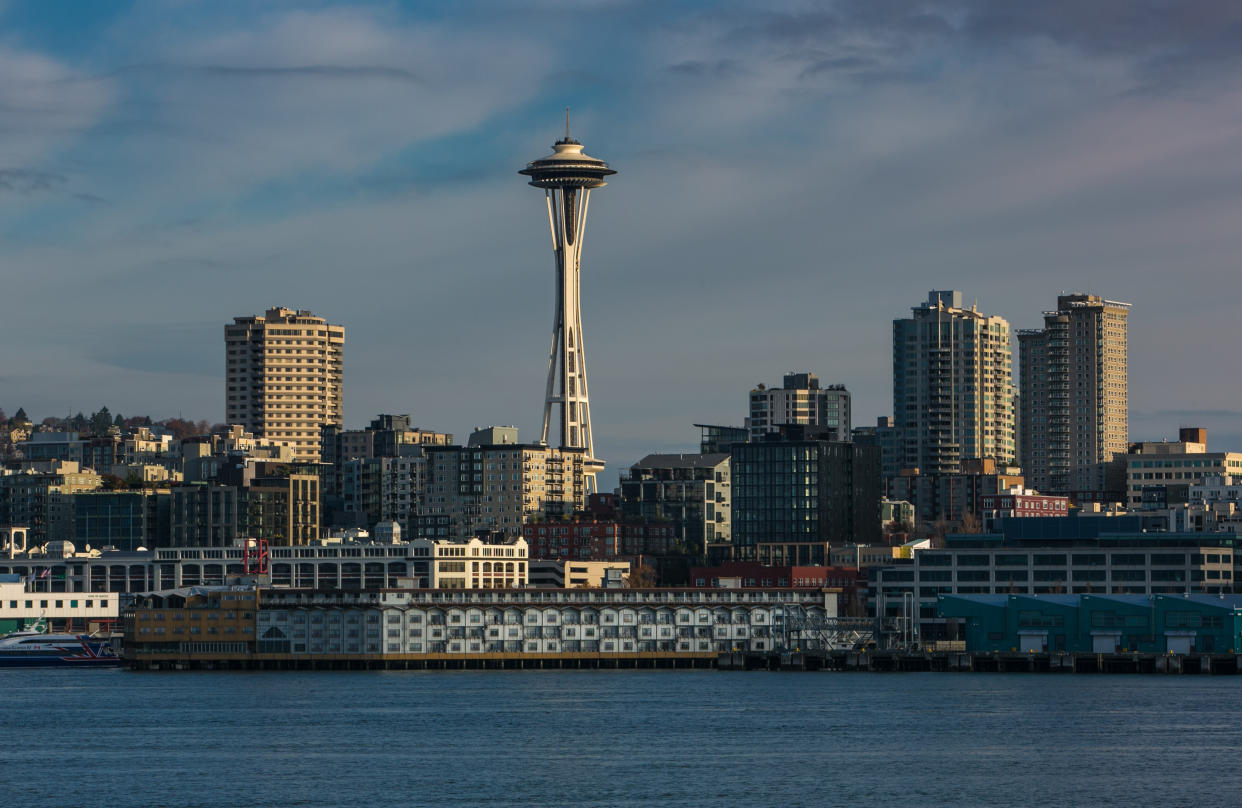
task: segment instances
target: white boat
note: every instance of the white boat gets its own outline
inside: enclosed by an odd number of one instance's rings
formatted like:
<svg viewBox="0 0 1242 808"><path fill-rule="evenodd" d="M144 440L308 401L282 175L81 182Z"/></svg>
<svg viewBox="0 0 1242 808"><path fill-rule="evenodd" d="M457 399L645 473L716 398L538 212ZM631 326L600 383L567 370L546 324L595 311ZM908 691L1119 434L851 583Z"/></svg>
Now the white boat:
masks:
<svg viewBox="0 0 1242 808"><path fill-rule="evenodd" d="M120 661L110 643L107 639L86 635L42 633L37 627L12 633L0 638L0 667L96 667L117 666Z"/></svg>

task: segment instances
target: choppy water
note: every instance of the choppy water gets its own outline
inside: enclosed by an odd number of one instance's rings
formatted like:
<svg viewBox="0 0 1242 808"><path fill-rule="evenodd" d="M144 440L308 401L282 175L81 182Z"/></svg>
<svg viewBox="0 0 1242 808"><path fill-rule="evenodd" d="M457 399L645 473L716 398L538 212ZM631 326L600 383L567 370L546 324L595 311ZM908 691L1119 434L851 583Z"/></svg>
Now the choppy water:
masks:
<svg viewBox="0 0 1242 808"><path fill-rule="evenodd" d="M1239 754L1242 750L1242 677L935 674L808 674L604 671L592 672L212 673L142 674L113 671L0 670L0 805L17 806L531 806L905 805L918 806L1232 806L1242 804Z"/></svg>

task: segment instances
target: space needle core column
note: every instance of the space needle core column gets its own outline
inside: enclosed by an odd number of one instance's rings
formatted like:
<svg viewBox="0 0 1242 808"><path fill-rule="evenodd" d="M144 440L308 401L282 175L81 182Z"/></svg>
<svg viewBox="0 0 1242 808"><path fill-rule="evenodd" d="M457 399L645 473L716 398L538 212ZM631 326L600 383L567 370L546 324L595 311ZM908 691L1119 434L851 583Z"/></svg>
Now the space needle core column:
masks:
<svg viewBox="0 0 1242 808"><path fill-rule="evenodd" d="M542 443L548 443L554 405L559 405L560 447L585 449L584 474L588 492L596 492L596 476L605 466L594 454L580 307L580 259L590 191L605 185L605 177L616 173L603 161L586 155L580 142L570 137L567 120L565 137L554 144L554 154L531 162L519 173L530 177L529 184L545 191L555 257L556 301L543 416Z"/></svg>

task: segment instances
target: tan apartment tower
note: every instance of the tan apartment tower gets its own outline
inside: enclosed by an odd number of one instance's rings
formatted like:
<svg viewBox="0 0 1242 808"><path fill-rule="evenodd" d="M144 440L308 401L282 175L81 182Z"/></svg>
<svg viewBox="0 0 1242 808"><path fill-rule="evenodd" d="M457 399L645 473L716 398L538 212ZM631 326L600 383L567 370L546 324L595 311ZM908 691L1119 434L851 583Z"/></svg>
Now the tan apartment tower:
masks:
<svg viewBox="0 0 1242 808"><path fill-rule="evenodd" d="M1057 310L1044 312L1044 329L1019 331L1020 363L1020 408L1021 462L1028 484L1042 492L1092 500L1091 494L1107 492L1106 470L1115 455L1127 453L1128 441L1127 325L1130 304L1109 300L1093 295L1076 293L1057 297Z"/></svg>
<svg viewBox="0 0 1242 808"><path fill-rule="evenodd" d="M295 460L319 461L321 428L327 424L342 425L342 398L344 326L333 325L305 310L271 308L262 316L239 317L225 327L226 357L226 418L229 425L240 425L256 436L291 447Z"/></svg>
<svg viewBox="0 0 1242 808"><path fill-rule="evenodd" d="M959 473L963 459L992 459L999 465L1011 465L1016 458L1014 397L1009 323L1003 318L980 313L976 306L964 307L960 291L931 291L927 302L912 309L912 317L893 321L893 415L897 434L896 459L901 469L917 469L924 474Z"/></svg>

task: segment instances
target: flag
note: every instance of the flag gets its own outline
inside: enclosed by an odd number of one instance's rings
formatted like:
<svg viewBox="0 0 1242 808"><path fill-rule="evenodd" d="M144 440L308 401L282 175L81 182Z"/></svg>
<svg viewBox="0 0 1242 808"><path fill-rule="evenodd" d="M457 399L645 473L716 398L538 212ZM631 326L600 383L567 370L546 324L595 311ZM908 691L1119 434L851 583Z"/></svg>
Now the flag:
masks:
<svg viewBox="0 0 1242 808"><path fill-rule="evenodd" d="M40 573L40 578L46 578L50 576L50 568L44 568L41 574Z"/></svg>

